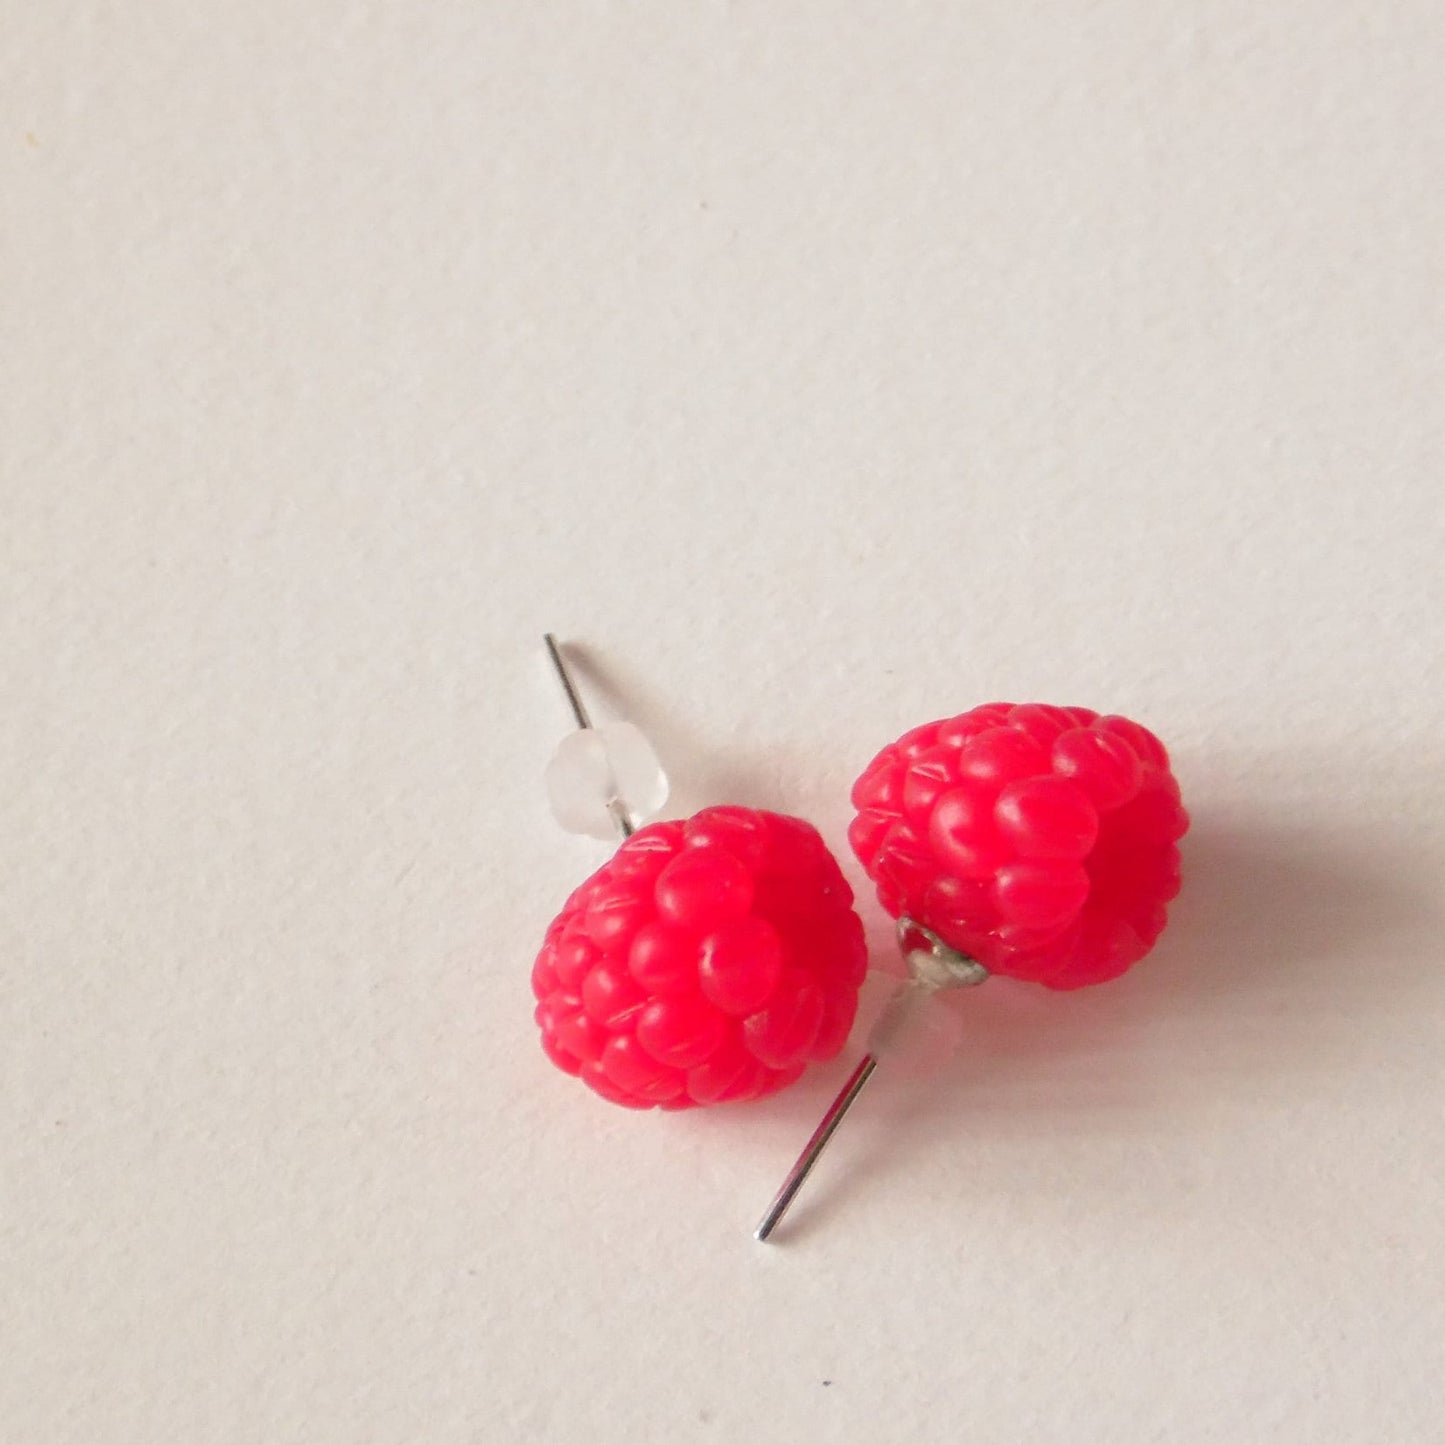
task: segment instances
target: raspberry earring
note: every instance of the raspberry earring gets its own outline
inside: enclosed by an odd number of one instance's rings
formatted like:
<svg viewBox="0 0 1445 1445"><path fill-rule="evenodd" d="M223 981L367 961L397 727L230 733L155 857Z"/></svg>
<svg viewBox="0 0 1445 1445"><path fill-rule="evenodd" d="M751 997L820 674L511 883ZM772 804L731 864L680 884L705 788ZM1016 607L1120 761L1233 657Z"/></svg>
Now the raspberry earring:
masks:
<svg viewBox="0 0 1445 1445"><path fill-rule="evenodd" d="M553 636L544 640L578 727L559 746L548 769L548 789L555 817L567 830L623 839L614 856L573 892L549 927L531 975L543 1048L553 1062L607 1100L629 1107L675 1109L763 1097L795 1082L809 1062L831 1059L841 1051L853 1024L867 961L863 933L847 882L816 830L802 819L741 807L711 807L686 820L635 825L665 804L666 777L644 735L629 723L594 728Z"/></svg>
<svg viewBox="0 0 1445 1445"><path fill-rule="evenodd" d="M979 984L995 974L1068 990L1113 979L1148 954L1166 925L1166 905L1180 890L1179 840L1189 825L1163 743L1138 723L1080 708L995 703L913 729L877 755L856 782L851 797L858 811L849 838L886 911L894 917L912 980L902 985L875 1025L863 1058L827 1112L755 1232L761 1241L771 1234L880 1058L898 1049L922 1003L941 989Z"/></svg>

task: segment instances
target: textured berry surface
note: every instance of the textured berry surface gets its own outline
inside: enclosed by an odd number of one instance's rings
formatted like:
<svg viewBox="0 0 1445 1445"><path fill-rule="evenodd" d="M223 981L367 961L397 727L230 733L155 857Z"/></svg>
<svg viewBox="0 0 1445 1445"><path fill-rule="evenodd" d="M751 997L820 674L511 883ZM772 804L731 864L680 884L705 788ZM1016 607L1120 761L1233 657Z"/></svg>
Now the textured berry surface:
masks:
<svg viewBox="0 0 1445 1445"><path fill-rule="evenodd" d="M1165 906L1180 890L1178 841L1189 823L1163 744L1138 723L1080 708L994 703L914 729L882 751L855 783L850 841L889 913L911 917L996 973L1066 989L1104 981L1122 973L1151 949L1166 924Z"/></svg>
<svg viewBox="0 0 1445 1445"><path fill-rule="evenodd" d="M718 806L685 821L653 823L627 839L612 859L574 892L549 928L531 976L544 1049L555 1063L613 1102L633 1107L679 1108L762 1097L797 1080L808 1062L837 1056L851 1029L867 964L862 925L852 906L852 892L818 833L803 820L744 808Z"/></svg>

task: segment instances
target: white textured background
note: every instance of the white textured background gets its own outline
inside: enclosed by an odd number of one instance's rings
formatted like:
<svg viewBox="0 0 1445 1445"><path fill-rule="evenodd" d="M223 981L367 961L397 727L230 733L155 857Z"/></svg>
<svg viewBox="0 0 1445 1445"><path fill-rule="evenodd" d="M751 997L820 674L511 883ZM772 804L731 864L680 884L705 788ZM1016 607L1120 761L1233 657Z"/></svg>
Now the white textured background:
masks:
<svg viewBox="0 0 1445 1445"><path fill-rule="evenodd" d="M0 675L0 1437L9 1445L974 1441L992 1445L1438 1442L1445 1325L1445 979L1442 975L1445 464L1445 12L1433 1L601 3L0 0ZM998 983L966 999L963 1053L933 1080L877 1079L776 1248L748 1233L847 1061L762 1106L668 1117L611 1110L543 1063L529 1014L528 964L551 911L605 851L554 831L539 772L566 719L538 647L547 626L590 650L595 688L651 731L677 780L676 809L735 799L810 814L841 848L849 780L877 746L913 723L1003 695L1135 713L1169 740L1196 820L1176 922L1157 954L1122 982L1066 999Z"/></svg>

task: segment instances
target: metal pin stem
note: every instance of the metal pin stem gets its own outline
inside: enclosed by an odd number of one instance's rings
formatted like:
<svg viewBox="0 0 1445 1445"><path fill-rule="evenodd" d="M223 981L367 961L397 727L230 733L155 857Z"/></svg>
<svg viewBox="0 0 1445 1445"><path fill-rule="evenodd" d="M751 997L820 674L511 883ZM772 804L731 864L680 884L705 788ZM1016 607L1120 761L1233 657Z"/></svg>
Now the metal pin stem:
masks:
<svg viewBox="0 0 1445 1445"><path fill-rule="evenodd" d="M755 1231L755 1239L766 1242L784 1216L833 1134L867 1082L877 1065L877 1060L871 1053L864 1056L832 1103L794 1165Z"/></svg>
<svg viewBox="0 0 1445 1445"><path fill-rule="evenodd" d="M555 636L549 632L544 635L544 642L555 670L579 728L585 730L593 728L590 717L567 669Z"/></svg>
<svg viewBox="0 0 1445 1445"><path fill-rule="evenodd" d="M549 632L544 634L544 643L579 729L590 731L593 727L590 717L565 663L558 643L554 635ZM635 830L635 825L623 801L615 796L607 804L608 811L611 815L622 838L629 838Z"/></svg>
<svg viewBox="0 0 1445 1445"><path fill-rule="evenodd" d="M897 934L912 981L899 988L874 1025L866 1053L825 1114L756 1229L754 1238L765 1242L782 1219L836 1129L877 1066L879 1053L891 1052L910 1012L920 1001L943 989L976 986L990 977L986 966L946 944L936 933L905 915L897 919Z"/></svg>

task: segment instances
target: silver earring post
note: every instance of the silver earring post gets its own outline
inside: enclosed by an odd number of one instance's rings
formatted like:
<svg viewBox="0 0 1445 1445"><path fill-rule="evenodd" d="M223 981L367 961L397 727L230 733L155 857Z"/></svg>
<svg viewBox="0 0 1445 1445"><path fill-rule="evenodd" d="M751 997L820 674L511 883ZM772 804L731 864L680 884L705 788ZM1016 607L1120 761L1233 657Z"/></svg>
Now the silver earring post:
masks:
<svg viewBox="0 0 1445 1445"><path fill-rule="evenodd" d="M990 977L984 965L950 947L933 931L904 916L897 921L898 940L911 976L894 994L869 1034L867 1050L821 1120L753 1234L758 1241L767 1241L783 1218L837 1128L873 1074L881 1057L896 1052L909 1034L910 1022L933 995L945 989L975 986Z"/></svg>
<svg viewBox="0 0 1445 1445"><path fill-rule="evenodd" d="M556 637L549 632L544 634L544 642L552 664L579 729L586 731L594 729L585 705L569 672ZM612 797L606 805L620 836L625 840L635 832L635 825L627 807L620 797Z"/></svg>
<svg viewBox="0 0 1445 1445"><path fill-rule="evenodd" d="M828 1109L754 1232L754 1237L761 1242L766 1242L786 1213L834 1133L876 1068L877 1060L871 1052L865 1054Z"/></svg>

